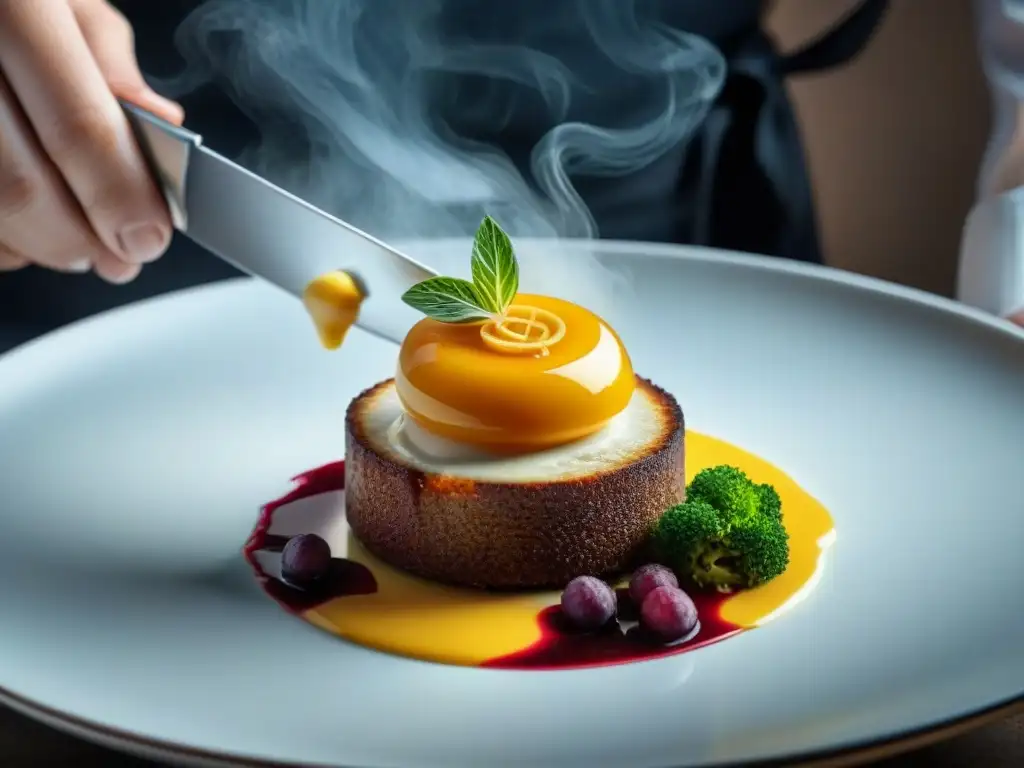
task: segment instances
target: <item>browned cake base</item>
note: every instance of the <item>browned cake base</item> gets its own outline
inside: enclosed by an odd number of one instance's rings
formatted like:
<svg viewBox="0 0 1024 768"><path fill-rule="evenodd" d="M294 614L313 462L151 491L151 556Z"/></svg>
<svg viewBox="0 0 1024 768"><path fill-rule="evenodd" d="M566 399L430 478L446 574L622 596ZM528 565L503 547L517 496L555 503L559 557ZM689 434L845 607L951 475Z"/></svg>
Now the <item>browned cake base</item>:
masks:
<svg viewBox="0 0 1024 768"><path fill-rule="evenodd" d="M606 575L628 569L640 553L651 527L664 510L685 498L684 416L673 396L639 377L637 395L650 410L651 433L623 458L592 473L533 482L488 482L424 472L389 449L372 417L375 410L394 406L394 382L389 379L362 393L349 406L346 422L346 514L353 533L370 552L392 565L436 581L465 586L497 588L560 587L581 574Z"/></svg>

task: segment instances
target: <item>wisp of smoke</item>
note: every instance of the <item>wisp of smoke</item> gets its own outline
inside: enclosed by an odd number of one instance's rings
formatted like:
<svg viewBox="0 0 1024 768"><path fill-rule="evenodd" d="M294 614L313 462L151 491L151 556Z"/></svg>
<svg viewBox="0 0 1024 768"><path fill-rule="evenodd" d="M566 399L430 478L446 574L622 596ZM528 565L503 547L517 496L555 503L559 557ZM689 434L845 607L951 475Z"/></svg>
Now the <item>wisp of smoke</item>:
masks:
<svg viewBox="0 0 1024 768"><path fill-rule="evenodd" d="M573 183L573 178L624 176L638 171L688 139L724 82L724 61L706 40L671 28L641 10L644 0L524 0L499 4L478 0L207 0L177 30L177 44L187 68L161 87L175 97L215 81L257 125L261 139L236 160L299 196L385 240L403 241L470 236L487 213L514 237L598 237L594 219ZM534 274L531 291L573 284L575 297L586 295L598 310L621 285L621 275L577 254L561 263L550 248L538 266L521 257L524 279ZM513 137L525 149L516 159L498 147L498 137ZM432 263L436 269L459 275L469 266Z"/></svg>

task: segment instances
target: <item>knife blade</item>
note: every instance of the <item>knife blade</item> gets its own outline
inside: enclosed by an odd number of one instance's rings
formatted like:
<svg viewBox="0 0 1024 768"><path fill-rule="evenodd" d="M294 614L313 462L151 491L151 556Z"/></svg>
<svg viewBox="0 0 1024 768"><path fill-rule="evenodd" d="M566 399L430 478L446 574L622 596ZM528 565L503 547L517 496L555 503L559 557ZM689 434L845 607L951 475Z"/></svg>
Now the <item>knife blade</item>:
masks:
<svg viewBox="0 0 1024 768"><path fill-rule="evenodd" d="M142 151L167 201L175 228L218 257L246 273L262 279L300 299L308 283L320 274L339 269L349 272L363 287L366 296L355 325L381 338L400 344L407 331L422 316L401 301L401 295L416 283L437 275L434 271L374 237L300 199L206 147L198 134L171 124L133 104L122 104Z"/></svg>

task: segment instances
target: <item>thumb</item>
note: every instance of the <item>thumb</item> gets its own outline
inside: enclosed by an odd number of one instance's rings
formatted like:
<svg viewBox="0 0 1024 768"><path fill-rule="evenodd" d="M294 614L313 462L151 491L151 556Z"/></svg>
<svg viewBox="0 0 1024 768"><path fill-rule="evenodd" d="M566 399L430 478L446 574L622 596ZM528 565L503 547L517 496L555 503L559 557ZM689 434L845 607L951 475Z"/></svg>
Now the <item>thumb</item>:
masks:
<svg viewBox="0 0 1024 768"><path fill-rule="evenodd" d="M1012 314L1008 316L1009 320L1017 325L1024 327L1024 310Z"/></svg>
<svg viewBox="0 0 1024 768"><path fill-rule="evenodd" d="M134 51L134 32L125 17L106 2L76 3L75 14L82 33L106 81L114 95L152 113L173 124L180 125L185 117L181 106L153 91L146 82L139 68Z"/></svg>

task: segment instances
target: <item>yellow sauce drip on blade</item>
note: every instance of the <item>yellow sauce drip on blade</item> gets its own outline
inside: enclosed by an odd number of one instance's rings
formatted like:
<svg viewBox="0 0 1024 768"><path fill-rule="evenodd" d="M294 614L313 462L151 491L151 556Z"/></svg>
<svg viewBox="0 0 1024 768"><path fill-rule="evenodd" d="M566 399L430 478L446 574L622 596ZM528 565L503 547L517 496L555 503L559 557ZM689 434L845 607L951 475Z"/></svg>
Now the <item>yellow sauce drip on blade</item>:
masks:
<svg viewBox="0 0 1024 768"><path fill-rule="evenodd" d="M303 303L315 325L321 344L327 349L333 350L339 348L352 325L357 321L360 308L365 296L363 290L353 277L344 271L333 271L315 278L306 288L303 295Z"/></svg>

